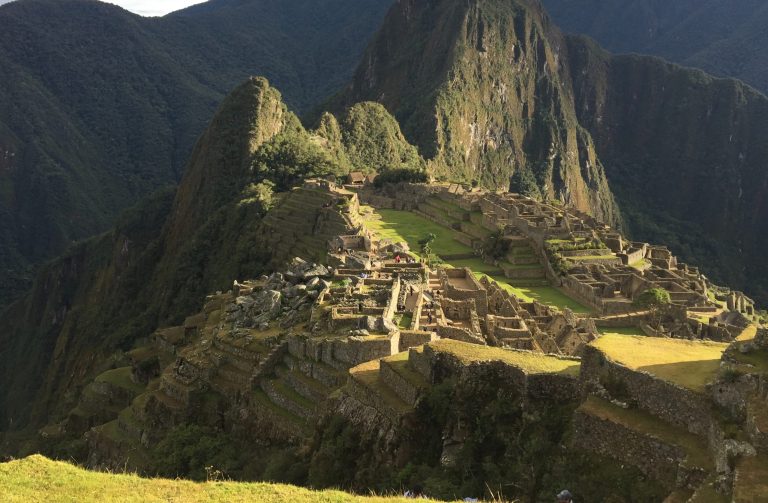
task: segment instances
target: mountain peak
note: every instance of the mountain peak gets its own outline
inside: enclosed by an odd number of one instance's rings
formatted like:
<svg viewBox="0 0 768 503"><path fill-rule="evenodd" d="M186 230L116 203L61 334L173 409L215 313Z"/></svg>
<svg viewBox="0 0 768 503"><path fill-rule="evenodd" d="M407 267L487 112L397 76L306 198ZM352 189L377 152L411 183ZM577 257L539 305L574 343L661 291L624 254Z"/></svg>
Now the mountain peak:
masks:
<svg viewBox="0 0 768 503"><path fill-rule="evenodd" d="M174 206L172 218L172 233L171 242L178 242L192 230L197 228L219 206L230 199L232 194L240 190L243 178L248 174L253 153L264 143L280 132L288 120L295 118L283 102L280 92L271 86L265 77L251 77L237 87L222 103L208 128L198 141L193 151L190 164L181 182Z"/></svg>
<svg viewBox="0 0 768 503"><path fill-rule="evenodd" d="M580 128L576 116L567 68L562 67L564 44L560 31L553 27L538 1L482 1L436 0L427 2L403 0L394 5L387 16L384 25L368 48L351 84L334 105L342 108L364 100L377 100L398 118L408 139L419 146L423 154L432 158L437 176L459 181L476 181L488 188L510 189L514 177L529 187L538 187L539 197L559 199L614 223L619 221L617 210L588 133Z"/></svg>

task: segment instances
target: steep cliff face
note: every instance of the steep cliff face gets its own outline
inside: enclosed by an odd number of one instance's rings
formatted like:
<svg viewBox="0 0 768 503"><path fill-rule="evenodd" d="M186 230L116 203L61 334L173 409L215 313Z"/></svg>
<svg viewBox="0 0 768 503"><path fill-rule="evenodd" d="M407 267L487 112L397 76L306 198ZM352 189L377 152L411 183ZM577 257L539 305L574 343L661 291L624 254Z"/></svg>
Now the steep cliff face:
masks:
<svg viewBox="0 0 768 503"><path fill-rule="evenodd" d="M476 180L488 187L508 189L513 175L537 187L543 197L556 198L615 223L619 217L601 165L596 157L590 136L577 123L567 68L562 65L565 50L563 37L550 23L538 2L523 0L513 2L440 0L426 2L403 0L396 3L386 18L384 25L367 51L351 85L334 103L337 108L364 100L377 100L386 106L400 121L406 136L422 148L422 153L432 158L435 174L452 180L467 181Z"/></svg>
<svg viewBox="0 0 768 503"><path fill-rule="evenodd" d="M684 69L652 57L630 56L611 56L586 39L569 37L568 48L580 123L590 131L633 236L667 243L686 260L703 267L705 272L738 288L744 288L764 301L768 279L768 267L762 257L768 241L766 230L768 226L768 171L764 168L768 153L768 98L738 81L711 77L698 70Z"/></svg>

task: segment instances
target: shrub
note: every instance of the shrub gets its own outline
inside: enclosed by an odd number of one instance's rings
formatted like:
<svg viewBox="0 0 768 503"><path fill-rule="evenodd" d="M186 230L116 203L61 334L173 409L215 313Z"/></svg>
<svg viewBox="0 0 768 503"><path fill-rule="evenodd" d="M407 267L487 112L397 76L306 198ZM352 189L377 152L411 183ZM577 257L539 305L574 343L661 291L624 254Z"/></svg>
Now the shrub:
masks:
<svg viewBox="0 0 768 503"><path fill-rule="evenodd" d="M662 307L671 303L671 298L669 292L663 288L652 288L643 292L634 302L635 305L642 308L653 309L657 309Z"/></svg>

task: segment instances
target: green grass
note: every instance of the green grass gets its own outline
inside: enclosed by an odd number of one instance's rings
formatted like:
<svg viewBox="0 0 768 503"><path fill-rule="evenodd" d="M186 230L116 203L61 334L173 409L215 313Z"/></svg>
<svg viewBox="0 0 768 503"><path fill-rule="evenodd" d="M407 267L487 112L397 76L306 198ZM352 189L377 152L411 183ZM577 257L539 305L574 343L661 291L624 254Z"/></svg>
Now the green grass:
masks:
<svg viewBox="0 0 768 503"><path fill-rule="evenodd" d="M629 266L636 269L641 270L645 269L650 263L651 262L646 259L640 259L640 260L630 263Z"/></svg>
<svg viewBox="0 0 768 503"><path fill-rule="evenodd" d="M535 301L554 307L562 309L566 307L577 313L591 313L592 310L573 299L557 288L550 286L516 286L509 283L512 293L530 302Z"/></svg>
<svg viewBox="0 0 768 503"><path fill-rule="evenodd" d="M468 364L481 361L501 361L519 368L525 372L531 374L551 373L577 376L580 369L580 362L532 352L511 350L468 343L447 339L444 339L427 344L437 353L448 353L458 358L463 362Z"/></svg>
<svg viewBox="0 0 768 503"><path fill-rule="evenodd" d="M439 255L451 255L473 253L471 248L454 240L453 231L411 212L385 209L378 209L373 212L368 213L364 218L365 225L381 237L397 242L406 242L412 251L418 253L420 249L418 242L430 233L434 233L437 237L431 248Z"/></svg>
<svg viewBox="0 0 768 503"><path fill-rule="evenodd" d="M491 264L486 264L480 257L472 257L474 258L452 260L446 261L447 264L455 268L469 267L476 275L486 275L498 272L500 268Z"/></svg>
<svg viewBox="0 0 768 503"><path fill-rule="evenodd" d="M128 474L116 474L88 471L65 462L53 461L39 455L34 455L27 458L0 464L0 500L6 503L27 503L59 501L85 503L93 502L118 501L127 503L172 502L249 502L272 503L294 502L319 503L351 503L355 502L376 503L397 503L411 501L400 497L360 496L335 490L315 491L283 484L226 482L212 482L200 483L182 480L150 479Z"/></svg>
<svg viewBox="0 0 768 503"><path fill-rule="evenodd" d="M738 350L729 352L730 357L734 360L740 363L750 365L754 367L753 371L768 374L768 350L762 349L756 350L747 353L742 353Z"/></svg>
<svg viewBox="0 0 768 503"><path fill-rule="evenodd" d="M396 321L397 324L401 329L406 330L410 329L412 323L413 317L413 313L407 312L399 315Z"/></svg>
<svg viewBox="0 0 768 503"><path fill-rule="evenodd" d="M598 332L602 335L612 335L635 336L645 336L644 332L638 327L630 326L628 327L598 327Z"/></svg>
<svg viewBox="0 0 768 503"><path fill-rule="evenodd" d="M590 344L600 350L611 360L634 370L645 371L662 379L698 392L704 392L706 384L712 381L719 371L721 357L728 345L723 343L622 335L612 334L603 336Z"/></svg>
<svg viewBox="0 0 768 503"><path fill-rule="evenodd" d="M133 382L130 377L131 375L131 367L123 367L104 372L95 378L95 381L100 382L105 382L114 386L129 390L134 393L139 394L144 391L145 387L144 385Z"/></svg>
<svg viewBox="0 0 768 503"><path fill-rule="evenodd" d="M667 443L681 447L687 454L687 461L689 465L710 469L712 464L704 439L663 421L658 418L638 409L626 409L617 406L607 401L591 395L579 408L579 410L600 418L622 425L631 430L637 431L654 437Z"/></svg>

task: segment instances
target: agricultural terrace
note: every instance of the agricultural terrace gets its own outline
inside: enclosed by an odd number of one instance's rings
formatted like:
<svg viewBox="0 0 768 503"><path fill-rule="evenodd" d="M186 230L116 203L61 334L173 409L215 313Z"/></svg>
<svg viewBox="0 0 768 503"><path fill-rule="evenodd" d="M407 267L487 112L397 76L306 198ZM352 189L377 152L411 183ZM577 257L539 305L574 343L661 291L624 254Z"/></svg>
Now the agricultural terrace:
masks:
<svg viewBox="0 0 768 503"><path fill-rule="evenodd" d="M634 370L645 371L662 379L698 392L703 392L705 385L713 380L719 371L721 357L728 345L724 343L718 343L706 341L695 341L614 334L606 334L590 344L595 347L611 360Z"/></svg>
<svg viewBox="0 0 768 503"><path fill-rule="evenodd" d="M558 289L551 286L526 286L513 284L494 266L483 262L479 257L451 259L451 256L469 255L473 252L471 248L455 240L453 231L412 212L387 209L376 209L369 207L362 207L364 222L367 228L382 238L397 242L406 242L414 255L419 255L419 241L432 232L436 237L431 247L445 264L452 267L469 267L477 277L487 276L498 283L503 288L526 302L536 301L561 309L567 307L577 313L590 313L591 310L568 296Z"/></svg>

